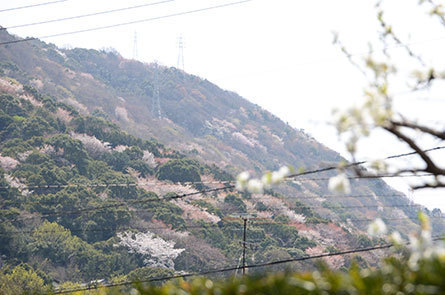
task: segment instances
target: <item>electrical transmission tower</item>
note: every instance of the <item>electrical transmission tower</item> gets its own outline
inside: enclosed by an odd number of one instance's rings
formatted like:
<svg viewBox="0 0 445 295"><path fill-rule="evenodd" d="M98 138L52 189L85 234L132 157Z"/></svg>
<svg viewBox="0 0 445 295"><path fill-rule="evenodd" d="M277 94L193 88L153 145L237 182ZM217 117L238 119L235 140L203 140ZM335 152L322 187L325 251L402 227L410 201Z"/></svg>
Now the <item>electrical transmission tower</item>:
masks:
<svg viewBox="0 0 445 295"><path fill-rule="evenodd" d="M160 101L159 82L159 67L157 63L158 62L155 62L153 68L154 75L153 84L152 106L152 117L155 118L161 119L162 118Z"/></svg>
<svg viewBox="0 0 445 295"><path fill-rule="evenodd" d="M181 35L178 40L178 53L177 68L180 69L184 71L184 53L183 51L184 47L183 43L183 39L182 35Z"/></svg>
<svg viewBox="0 0 445 295"><path fill-rule="evenodd" d="M134 37L133 52L133 59L136 60L137 60L138 56L138 52L137 39L137 32L134 32Z"/></svg>

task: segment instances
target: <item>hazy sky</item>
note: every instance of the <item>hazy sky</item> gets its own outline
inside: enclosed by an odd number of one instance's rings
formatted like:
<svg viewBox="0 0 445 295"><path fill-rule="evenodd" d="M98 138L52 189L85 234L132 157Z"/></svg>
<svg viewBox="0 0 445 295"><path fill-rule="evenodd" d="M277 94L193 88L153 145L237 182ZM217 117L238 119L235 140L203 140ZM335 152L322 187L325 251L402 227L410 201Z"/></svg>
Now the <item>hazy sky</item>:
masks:
<svg viewBox="0 0 445 295"><path fill-rule="evenodd" d="M90 32L43 39L59 46L94 48L113 47L125 57L133 58L134 38L136 33L138 59L145 62L157 61L168 66L176 66L178 57L178 37L183 36L185 71L212 81L221 87L235 92L270 111L294 127L304 129L318 140L339 152L344 150L333 127L326 124L333 119L331 112L334 108L345 109L362 101L366 78L351 65L337 47L332 45L333 31L338 32L342 41L355 58L361 58L368 50L368 43L377 41L376 31L378 27L373 1L341 0L300 1L292 0L254 0L240 4L205 11ZM11 29L8 31L23 37L29 36L37 37L147 19L231 3L237 0L132 0L126 1L108 0L104 1L68 0L59 3L25 9L0 12L0 25L6 27L156 2L166 2L157 5L69 21ZM445 32L419 8L417 0L387 1L386 14L387 19L394 22L394 28L418 52L425 55L427 61L444 67ZM396 105L404 114L430 124L444 124L443 112L445 100L438 90L408 96L405 80L396 81L392 92L397 94ZM408 151L406 147L384 133L377 133L369 140L362 143L359 155L360 159L373 159ZM415 192L411 197L430 208L438 207L445 211L445 190ZM401 71L410 71L410 64L401 49L390 45L388 50L395 55L394 61L401 65ZM0 10L50 1L46 0L11 0L0 2ZM409 179L390 180L397 188L407 192ZM424 149L441 144L427 139L422 139ZM416 162L414 157L398 163L411 165ZM445 152L436 152L437 156L444 159Z"/></svg>

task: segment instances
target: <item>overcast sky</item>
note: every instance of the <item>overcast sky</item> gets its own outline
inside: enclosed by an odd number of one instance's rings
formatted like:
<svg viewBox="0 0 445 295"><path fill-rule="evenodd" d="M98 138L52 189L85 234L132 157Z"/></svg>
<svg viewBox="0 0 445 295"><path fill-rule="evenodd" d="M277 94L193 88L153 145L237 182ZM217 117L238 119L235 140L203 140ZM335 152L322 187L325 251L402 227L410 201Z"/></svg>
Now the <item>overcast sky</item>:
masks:
<svg viewBox="0 0 445 295"><path fill-rule="evenodd" d="M225 89L233 91L270 111L294 127L305 130L321 142L345 155L343 145L338 139L334 128L326 124L332 121L333 108L344 109L362 102L366 79L355 67L351 66L339 49L332 44L333 31L338 32L342 41L355 58L360 58L368 51L368 41L376 42L378 25L373 1L341 0L298 1L294 0L254 0L220 8L90 32L43 39L62 47L79 47L99 49L112 46L125 57L133 59L135 34L137 38L137 59L146 62L156 61L167 66L177 66L179 36L183 37L185 71L207 79ZM231 3L237 0L131 0L127 1L107 0L67 0L59 3L24 9L0 12L0 25L7 28L12 26L157 2L163 3L124 11L67 21L19 28L12 28L8 31L22 37L38 37L152 18ZM393 21L395 30L418 52L423 53L427 61L444 67L445 32L419 9L417 0L387 1L390 5L386 7L387 20ZM405 80L395 82L393 93L398 93L396 107L409 116L431 124L444 124L443 112L445 100L439 91L408 95ZM360 145L359 159L373 159L409 151L406 147L383 133L378 133ZM445 190L418 191L409 197L430 208L438 207L445 211ZM48 0L11 0L0 2L0 10L52 1ZM403 70L409 71L410 64L400 48L389 46L389 52L397 54L395 59ZM390 180L398 189L408 192L407 179ZM424 149L440 144L423 138ZM400 165L416 163L414 158L396 164ZM444 158L444 152L436 152L437 156Z"/></svg>

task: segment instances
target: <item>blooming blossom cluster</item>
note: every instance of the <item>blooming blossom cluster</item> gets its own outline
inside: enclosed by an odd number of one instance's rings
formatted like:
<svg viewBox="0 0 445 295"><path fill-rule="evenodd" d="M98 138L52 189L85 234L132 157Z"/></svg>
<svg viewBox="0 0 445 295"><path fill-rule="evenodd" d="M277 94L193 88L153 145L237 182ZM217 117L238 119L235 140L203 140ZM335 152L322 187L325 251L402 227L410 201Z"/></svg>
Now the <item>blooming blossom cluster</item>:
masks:
<svg viewBox="0 0 445 295"><path fill-rule="evenodd" d="M385 223L380 218L376 218L368 227L368 233L369 235L374 237L383 235L387 233L387 228Z"/></svg>
<svg viewBox="0 0 445 295"><path fill-rule="evenodd" d="M13 187L18 189L22 196L29 196L31 193L32 192L27 189L27 186L18 179L8 174L4 174L4 178L7 182L9 186Z"/></svg>
<svg viewBox="0 0 445 295"><path fill-rule="evenodd" d="M127 111L124 107L116 107L115 111L115 115L119 121L129 122L129 119Z"/></svg>
<svg viewBox="0 0 445 295"><path fill-rule="evenodd" d="M350 183L345 173L342 173L329 179L328 188L331 191L337 193L342 193L347 194L351 192Z"/></svg>
<svg viewBox="0 0 445 295"><path fill-rule="evenodd" d="M407 244L408 245L409 255L408 266L413 270L417 270L419 261L427 259L436 258L445 259L445 244L443 240L435 243L431 235L431 228L428 217L424 213L420 212L419 214L419 218L421 225L421 232L417 235L413 234L409 235L409 240ZM368 226L368 233L372 236L384 236L387 232L387 228L384 222L379 218L378 218ZM406 243L399 233L396 231L387 236L393 245L400 248Z"/></svg>
<svg viewBox="0 0 445 295"><path fill-rule="evenodd" d="M71 136L75 139L80 140L87 151L92 157L96 157L108 152L110 152L111 149L109 143L100 141L100 140L93 136L88 136L90 135L84 134L72 133Z"/></svg>
<svg viewBox="0 0 445 295"><path fill-rule="evenodd" d="M259 194L263 193L264 189L268 189L272 186L283 182L285 178L289 176L293 169L292 167L288 166L282 166L278 171L268 172L263 175L261 179L251 178L249 172L245 171L241 173L237 176L236 187L238 190L243 191L247 190L251 193L259 193Z"/></svg>
<svg viewBox="0 0 445 295"><path fill-rule="evenodd" d="M142 159L149 167L154 168L156 165L156 163L154 155L150 152L146 150L144 150Z"/></svg>
<svg viewBox="0 0 445 295"><path fill-rule="evenodd" d="M150 232L142 233L122 232L117 235L120 240L119 245L126 247L130 253L137 253L142 255L145 257L144 262L147 265L154 267L161 267L174 269L174 260L186 249L174 249L175 242L171 241L166 241Z"/></svg>
<svg viewBox="0 0 445 295"><path fill-rule="evenodd" d="M8 171L14 169L19 163L18 161L13 158L12 158L8 156L1 156L0 154L0 167L5 170Z"/></svg>

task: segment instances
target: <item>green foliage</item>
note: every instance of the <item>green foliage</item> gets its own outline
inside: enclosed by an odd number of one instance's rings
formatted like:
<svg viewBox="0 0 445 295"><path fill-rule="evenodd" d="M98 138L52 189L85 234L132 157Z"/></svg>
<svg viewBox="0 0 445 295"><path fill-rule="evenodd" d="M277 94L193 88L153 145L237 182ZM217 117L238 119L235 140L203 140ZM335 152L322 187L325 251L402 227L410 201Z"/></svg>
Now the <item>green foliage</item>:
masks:
<svg viewBox="0 0 445 295"><path fill-rule="evenodd" d="M290 218L288 216L281 214L276 216L275 215L274 220L275 222L280 223L286 224L290 222Z"/></svg>
<svg viewBox="0 0 445 295"><path fill-rule="evenodd" d="M306 223L314 223L312 224L321 223L325 223L328 221L327 220L323 218L317 213L312 209L310 208L305 204L299 201L295 201L295 206L293 209L295 213L304 215Z"/></svg>
<svg viewBox="0 0 445 295"><path fill-rule="evenodd" d="M56 152L59 151L63 153L63 157L67 160L76 165L76 166L81 174L85 174L88 163L89 158L88 154L80 141L74 139L70 136L66 134L58 134L48 139L48 143L50 144L55 148Z"/></svg>
<svg viewBox="0 0 445 295"><path fill-rule="evenodd" d="M129 273L128 272L127 279L130 281L143 281L152 278L159 278L166 277L174 275L174 271L170 269L165 268L153 267L142 267L134 270Z"/></svg>
<svg viewBox="0 0 445 295"><path fill-rule="evenodd" d="M154 174L154 170L146 163L142 160L133 160L128 163L128 166L134 169L139 173L141 177L146 177Z"/></svg>
<svg viewBox="0 0 445 295"><path fill-rule="evenodd" d="M119 273L128 265L122 262L125 261L125 257L118 253L106 254L96 249L91 245L77 237L71 235L70 231L55 223L44 222L41 226L34 231L31 236L31 241L28 246L31 255L38 255L52 262L56 265L68 267L70 265L79 269L81 278L86 279L95 279L106 278Z"/></svg>
<svg viewBox="0 0 445 295"><path fill-rule="evenodd" d="M371 247L373 244L372 240L367 236L363 234L361 234L357 236L356 239L357 246L362 248Z"/></svg>
<svg viewBox="0 0 445 295"><path fill-rule="evenodd" d="M157 178L161 180L169 180L173 182L197 182L201 181L200 172L200 167L199 163L195 160L189 159L174 159L160 166L156 174Z"/></svg>
<svg viewBox="0 0 445 295"><path fill-rule="evenodd" d="M267 211L268 209L268 208L265 204L260 201L255 204L255 209L259 211Z"/></svg>
<svg viewBox="0 0 445 295"><path fill-rule="evenodd" d="M370 269L361 269L355 262L345 271L333 271L323 264L320 265L318 270L311 272L281 272L257 274L225 280L214 280L204 277L197 278L190 281L178 280L170 281L161 286L152 284L138 284L132 285L140 295L149 295L182 294L186 295L217 294L223 295L240 294L250 295L259 294L342 294L346 295L365 294L374 294L378 295L391 294L410 294L414 295L445 294L445 283L442 276L445 271L445 262L443 258L435 257L429 260L422 260L416 268L409 267L408 258L404 257L398 259L393 257L385 260L382 267ZM286 253L274 250L270 250L267 254L275 259L289 257ZM127 294L128 290L118 288L101 290L106 294Z"/></svg>
<svg viewBox="0 0 445 295"><path fill-rule="evenodd" d="M0 270L0 294L5 295L33 294L40 294L49 291L49 286L45 285L45 282L43 278L29 266L25 264L21 264L13 268L5 267Z"/></svg>
<svg viewBox="0 0 445 295"><path fill-rule="evenodd" d="M316 245L314 242L304 237L298 235L298 230L294 227L289 225L276 223L264 223L259 225L268 233L277 240L280 247L305 249Z"/></svg>
<svg viewBox="0 0 445 295"><path fill-rule="evenodd" d="M95 116L89 116L85 117L76 117L74 121L74 130L79 133L85 133L91 136L93 136L102 141L110 143L114 147L119 145L132 146L136 146L143 150L149 151L158 157L161 156L159 149L164 147L162 145L152 140L144 140L135 137L119 129L119 127L113 123L107 121L103 118Z"/></svg>
<svg viewBox="0 0 445 295"><path fill-rule="evenodd" d="M61 185L66 184L69 179L73 177L74 171L68 167L65 166L61 167L57 166L54 160L51 159L48 155L37 152L33 152L28 156L27 160L14 171L13 175L18 178L25 179L28 185L38 186L53 185ZM40 193L47 191L42 189L36 191Z"/></svg>
<svg viewBox="0 0 445 295"><path fill-rule="evenodd" d="M203 200L196 200L191 203L197 205L205 209L206 209L206 211L219 217L222 218L224 215L222 211L214 206L210 203Z"/></svg>
<svg viewBox="0 0 445 295"><path fill-rule="evenodd" d="M102 159L116 171L125 172L127 167L129 166L130 158L126 153L116 152L118 151L112 151L111 153L107 153L103 154Z"/></svg>
<svg viewBox="0 0 445 295"><path fill-rule="evenodd" d="M247 212L247 208L242 199L237 196L234 194L229 194L225 197L224 202L232 205L235 209L234 213L245 213Z"/></svg>
<svg viewBox="0 0 445 295"><path fill-rule="evenodd" d="M139 199L141 202L141 207L145 209L150 209L149 213L140 215L149 219L155 219L159 220L163 222L167 225L169 225L173 228L180 229L184 228L186 221L182 217L183 210L175 204L168 202L152 202L159 197L153 192L148 192L141 190ZM166 198L173 195L177 195L174 193L170 193L163 196ZM143 202L146 200L148 202Z"/></svg>

